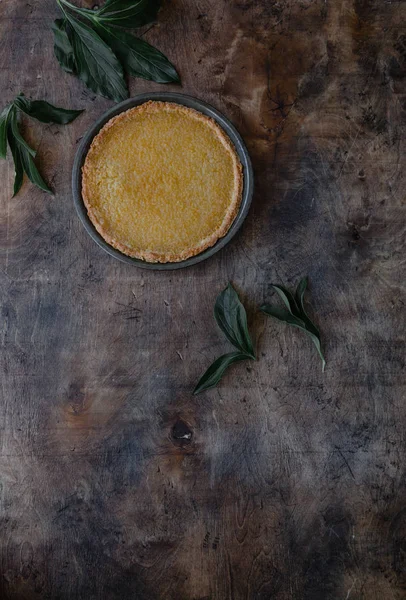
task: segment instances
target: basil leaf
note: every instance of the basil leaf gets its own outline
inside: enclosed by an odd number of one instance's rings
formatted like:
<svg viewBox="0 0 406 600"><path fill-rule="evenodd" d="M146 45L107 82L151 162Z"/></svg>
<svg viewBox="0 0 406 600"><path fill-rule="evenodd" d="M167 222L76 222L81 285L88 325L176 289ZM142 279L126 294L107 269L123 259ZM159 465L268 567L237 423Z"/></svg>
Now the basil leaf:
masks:
<svg viewBox="0 0 406 600"><path fill-rule="evenodd" d="M272 286L278 294L290 312L295 315L299 317L299 310L294 297L292 293L283 286L276 285L272 285Z"/></svg>
<svg viewBox="0 0 406 600"><path fill-rule="evenodd" d="M51 194L53 193L44 181L39 173L35 164L32 157L26 149L25 147L20 146L21 159L24 170L31 182L44 191Z"/></svg>
<svg viewBox="0 0 406 600"><path fill-rule="evenodd" d="M62 69L68 73L76 74L77 68L73 48L71 42L72 30L66 19L56 19L52 27L54 35L54 53Z"/></svg>
<svg viewBox="0 0 406 600"><path fill-rule="evenodd" d="M17 117L16 111L14 105L10 114L10 125L12 134L15 139L19 144L29 154L34 157L36 156L36 151L31 148L21 135L18 128Z"/></svg>
<svg viewBox="0 0 406 600"><path fill-rule="evenodd" d="M23 181L23 176L24 172L21 157L21 152L19 147L15 140L11 131L11 127L9 125L7 132L7 136L10 149L14 160L15 176L14 184L13 197L18 193L21 188Z"/></svg>
<svg viewBox="0 0 406 600"><path fill-rule="evenodd" d="M255 355L250 335L248 329L246 311L233 287L230 283L225 290L217 297L214 309L214 316L220 328L226 336L229 341L242 353L246 354L251 358L255 359Z"/></svg>
<svg viewBox="0 0 406 600"><path fill-rule="evenodd" d="M44 123L49 123L68 124L77 118L84 110L69 110L57 107L45 101L37 100L32 101L28 99L23 95L19 95L14 101L15 106L30 116Z"/></svg>
<svg viewBox="0 0 406 600"><path fill-rule="evenodd" d="M132 75L160 83L180 82L179 76L171 62L162 53L142 39L136 38L132 34L101 24L96 23L95 28L101 37L112 49L123 65L126 71Z"/></svg>
<svg viewBox="0 0 406 600"><path fill-rule="evenodd" d="M9 115L12 108L12 104L5 107L0 116L0 158L5 159L7 154L7 132L9 119Z"/></svg>
<svg viewBox="0 0 406 600"><path fill-rule="evenodd" d="M107 0L102 7L95 11L94 18L102 22L116 26L128 28L135 28L149 23L155 20L161 4L160 0Z"/></svg>
<svg viewBox="0 0 406 600"><path fill-rule="evenodd" d="M70 15L66 15L73 31L72 42L72 47L74 52L77 69L77 75L88 87L96 93L118 102L128 98L128 91L124 77L123 70L117 58L113 52L94 30L87 25L79 21Z"/></svg>
<svg viewBox="0 0 406 600"><path fill-rule="evenodd" d="M205 390L215 387L221 379L226 369L231 365L235 363L250 358L244 353L235 352L223 355L216 359L199 380L193 392L194 396Z"/></svg>

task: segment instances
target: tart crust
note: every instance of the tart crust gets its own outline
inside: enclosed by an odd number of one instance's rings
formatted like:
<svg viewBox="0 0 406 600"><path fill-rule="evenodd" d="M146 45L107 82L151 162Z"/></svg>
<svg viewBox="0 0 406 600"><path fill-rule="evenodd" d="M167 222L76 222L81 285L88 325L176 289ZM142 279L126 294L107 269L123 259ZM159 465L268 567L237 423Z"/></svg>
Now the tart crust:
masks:
<svg viewBox="0 0 406 600"><path fill-rule="evenodd" d="M226 234L235 219L241 203L243 187L243 172L241 162L231 141L215 120L193 109L175 103L156 101L148 101L143 104L119 114L106 123L93 140L85 160L82 170L82 196L90 219L97 231L107 243L124 254L147 262L156 263L178 262L199 254L213 245ZM95 168L94 157L102 149L110 129L122 122L136 118L144 113L152 113L171 110L202 122L213 131L232 158L233 176L233 191L220 226L198 242L180 252L160 252L152 248L140 248L135 241L129 245L110 232L97 212L97 206L92 202L93 190L92 180Z"/></svg>

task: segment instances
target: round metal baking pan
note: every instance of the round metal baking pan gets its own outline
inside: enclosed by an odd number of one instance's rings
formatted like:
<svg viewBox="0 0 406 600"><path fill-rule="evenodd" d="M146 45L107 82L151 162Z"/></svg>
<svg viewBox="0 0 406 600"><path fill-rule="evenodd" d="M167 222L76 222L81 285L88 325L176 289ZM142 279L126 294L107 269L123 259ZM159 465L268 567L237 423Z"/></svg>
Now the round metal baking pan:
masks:
<svg viewBox="0 0 406 600"><path fill-rule="evenodd" d="M95 122L83 137L76 154L73 166L72 177L72 187L74 203L80 219L88 233L99 246L109 254L120 261L142 268L162 270L178 269L196 264L210 257L226 245L233 237L241 226L247 214L251 203L253 191L253 173L250 159L243 140L230 121L214 108L208 104L193 97L177 93L163 93L158 92L141 94L116 105ZM216 244L197 255L180 262L172 263L151 263L127 256L109 245L96 230L89 218L81 194L81 180L83 164L93 139L104 125L112 118L122 112L144 103L151 100L177 103L194 109L214 119L222 128L233 142L243 167L243 195L239 211L232 225L226 235L217 241Z"/></svg>

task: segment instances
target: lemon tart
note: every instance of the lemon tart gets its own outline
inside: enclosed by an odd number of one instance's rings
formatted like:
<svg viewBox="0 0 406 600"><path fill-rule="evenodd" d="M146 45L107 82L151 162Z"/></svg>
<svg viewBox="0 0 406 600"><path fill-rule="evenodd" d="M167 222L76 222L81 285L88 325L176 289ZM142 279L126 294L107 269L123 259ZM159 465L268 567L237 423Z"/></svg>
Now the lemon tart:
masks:
<svg viewBox="0 0 406 600"><path fill-rule="evenodd" d="M82 172L82 196L90 219L101 236L112 246L127 255L151 262L177 262L200 253L226 234L237 214L241 202L243 183L242 167L232 142L218 124L212 119L193 109L170 102L150 101L120 114L109 121L94 138L85 160Z"/></svg>

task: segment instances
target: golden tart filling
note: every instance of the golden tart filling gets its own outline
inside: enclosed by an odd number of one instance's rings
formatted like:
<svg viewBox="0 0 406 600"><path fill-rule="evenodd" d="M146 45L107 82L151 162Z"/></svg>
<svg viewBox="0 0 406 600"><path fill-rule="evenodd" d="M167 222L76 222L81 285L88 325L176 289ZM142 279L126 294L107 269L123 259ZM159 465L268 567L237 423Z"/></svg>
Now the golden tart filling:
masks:
<svg viewBox="0 0 406 600"><path fill-rule="evenodd" d="M226 234L237 214L241 202L243 182L241 164L231 141L215 121L196 111L178 104L154 101L146 103L120 114L109 121L93 140L85 161L82 173L82 195L91 221L105 240L124 254L151 262L177 262L200 253Z"/></svg>

